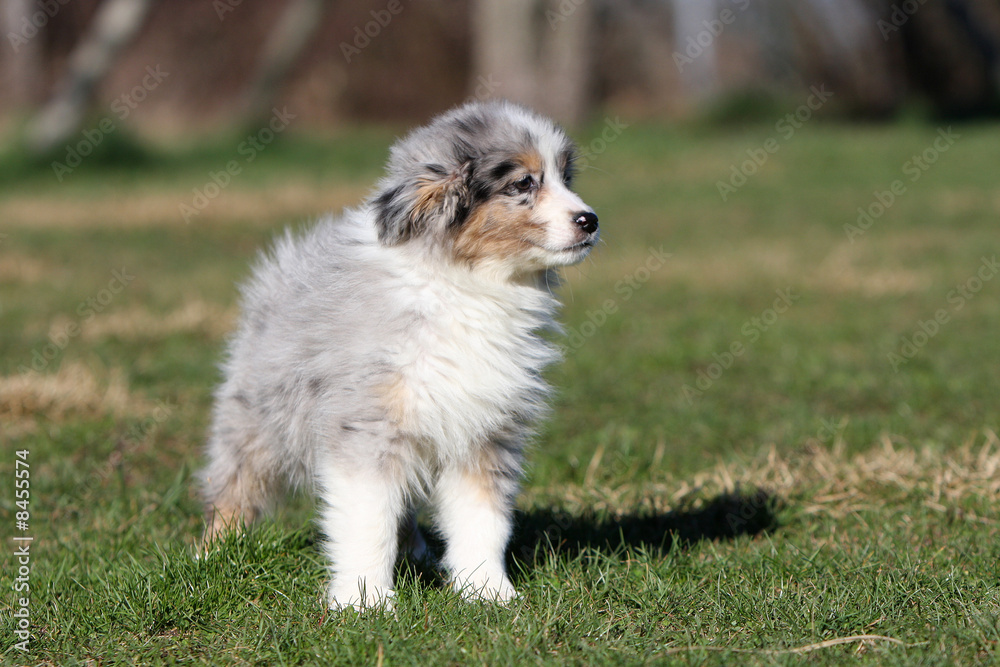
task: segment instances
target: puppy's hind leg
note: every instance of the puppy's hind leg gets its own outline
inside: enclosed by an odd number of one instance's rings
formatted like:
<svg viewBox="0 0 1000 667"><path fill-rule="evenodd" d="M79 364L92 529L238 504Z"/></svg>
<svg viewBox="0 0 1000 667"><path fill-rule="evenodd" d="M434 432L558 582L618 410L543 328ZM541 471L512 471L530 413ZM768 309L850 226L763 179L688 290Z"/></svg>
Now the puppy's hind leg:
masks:
<svg viewBox="0 0 1000 667"><path fill-rule="evenodd" d="M257 433L245 424L228 428L217 423L208 446L208 464L201 474L203 495L205 502L206 525L202 545L206 547L215 539L230 530L237 529L250 524L269 508L275 491L281 484L275 461L275 455Z"/></svg>

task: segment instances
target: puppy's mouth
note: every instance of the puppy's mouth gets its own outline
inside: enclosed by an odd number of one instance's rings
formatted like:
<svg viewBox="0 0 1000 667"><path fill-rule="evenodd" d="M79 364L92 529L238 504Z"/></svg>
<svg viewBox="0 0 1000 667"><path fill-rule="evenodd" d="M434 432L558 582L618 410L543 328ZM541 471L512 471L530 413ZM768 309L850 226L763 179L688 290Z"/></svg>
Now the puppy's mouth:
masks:
<svg viewBox="0 0 1000 667"><path fill-rule="evenodd" d="M599 232L594 232L589 234L582 240L574 244L565 247L555 252L587 252L594 247L599 239Z"/></svg>
<svg viewBox="0 0 1000 667"><path fill-rule="evenodd" d="M596 239L592 239L588 238L578 243L560 248L554 248L535 242L530 242L530 244L548 253L557 255L569 253L587 253L596 243Z"/></svg>
<svg viewBox="0 0 1000 667"><path fill-rule="evenodd" d="M590 237L576 244L567 247L562 250L564 251L570 251L588 249L593 248L596 244L597 240L596 236L594 237Z"/></svg>
<svg viewBox="0 0 1000 667"><path fill-rule="evenodd" d="M553 247L547 244L529 239L529 243L534 246L551 253L556 253L573 252L583 250L588 250L593 247L598 243L600 236L600 231L596 231L585 234L581 240L562 247Z"/></svg>
<svg viewBox="0 0 1000 667"><path fill-rule="evenodd" d="M557 249L542 247L546 252L551 254L555 260L555 265L568 265L575 264L583 260L597 243L597 235L587 238L577 243Z"/></svg>

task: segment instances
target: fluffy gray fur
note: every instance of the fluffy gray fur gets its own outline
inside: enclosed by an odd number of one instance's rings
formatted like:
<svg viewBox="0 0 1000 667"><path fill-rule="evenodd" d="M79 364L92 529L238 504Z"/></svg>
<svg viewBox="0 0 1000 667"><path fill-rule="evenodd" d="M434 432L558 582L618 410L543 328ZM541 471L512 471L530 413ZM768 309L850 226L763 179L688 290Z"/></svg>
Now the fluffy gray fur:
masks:
<svg viewBox="0 0 1000 667"><path fill-rule="evenodd" d="M389 604L396 536L413 526L413 513L420 502L429 501L449 548L443 561L459 587L476 586L474 596L507 599L514 593L497 559L510 535L510 515L521 467L522 451L534 423L543 412L548 390L541 373L559 355L539 334L555 326L551 317L557 305L547 286L551 268L583 259L598 234L568 222L548 236L558 248L536 250L533 261L502 257L477 267L453 258L454 236L479 208L501 196L507 210L566 210L567 219L589 210L567 190L571 175L572 143L552 122L507 102L469 103L412 132L392 148L385 178L362 207L322 220L303 234L286 233L258 263L242 291L242 314L223 366L224 380L217 391L202 483L208 514L206 537L259 516L288 485L312 488L320 496L332 576L330 606ZM512 160L532 150L546 158L535 189L518 199L508 179L520 167ZM481 492L485 500L481 508L458 498ZM422 549L420 536L410 533L411 546ZM462 532L489 532L462 540ZM485 544L480 555L473 541Z"/></svg>

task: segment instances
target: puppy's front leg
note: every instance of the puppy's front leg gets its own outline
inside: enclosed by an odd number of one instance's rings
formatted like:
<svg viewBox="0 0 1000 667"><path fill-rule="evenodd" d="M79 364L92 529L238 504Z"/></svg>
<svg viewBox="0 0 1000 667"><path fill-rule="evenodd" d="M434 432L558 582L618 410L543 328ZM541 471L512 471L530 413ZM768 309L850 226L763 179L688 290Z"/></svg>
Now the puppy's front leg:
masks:
<svg viewBox="0 0 1000 667"><path fill-rule="evenodd" d="M437 524L447 543L444 563L452 582L467 599L506 602L517 595L504 567L504 555L512 530L512 506L517 487L516 476L493 470L459 468L444 469L436 483L434 501Z"/></svg>
<svg viewBox="0 0 1000 667"><path fill-rule="evenodd" d="M342 462L328 461L322 467L319 483L322 502L320 526L326 538L325 547L330 564L331 578L328 594L328 605L334 609L353 607L357 609L376 607L392 608L393 586L393 573L397 554L399 529L405 508L402 485L392 475L373 470L345 469Z"/></svg>

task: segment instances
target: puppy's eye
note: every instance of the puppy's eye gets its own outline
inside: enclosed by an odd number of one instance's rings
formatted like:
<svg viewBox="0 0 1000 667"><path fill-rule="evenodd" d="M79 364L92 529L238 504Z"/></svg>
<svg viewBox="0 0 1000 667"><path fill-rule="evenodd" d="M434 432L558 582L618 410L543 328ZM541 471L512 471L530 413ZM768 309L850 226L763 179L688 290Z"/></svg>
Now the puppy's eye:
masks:
<svg viewBox="0 0 1000 667"><path fill-rule="evenodd" d="M529 192L535 185L535 179L530 175L524 175L513 183L513 188L517 191L523 193Z"/></svg>

